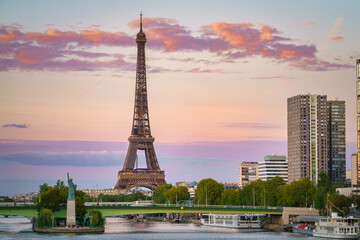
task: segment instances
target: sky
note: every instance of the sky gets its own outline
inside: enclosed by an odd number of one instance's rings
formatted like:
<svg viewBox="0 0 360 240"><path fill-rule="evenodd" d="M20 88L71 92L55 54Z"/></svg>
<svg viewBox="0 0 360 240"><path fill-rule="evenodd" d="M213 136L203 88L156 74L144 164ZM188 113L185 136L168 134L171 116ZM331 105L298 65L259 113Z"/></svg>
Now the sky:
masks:
<svg viewBox="0 0 360 240"><path fill-rule="evenodd" d="M111 188L116 184L117 174L124 162L131 130L134 99L136 56L136 34L139 30L139 14L142 10L144 31L147 37L146 56L150 124L160 167L165 170L167 182L199 180L210 177L220 182L238 182L238 164L244 161L262 161L265 155L287 155L287 98L300 94L325 94L329 100L339 99L346 102L347 165L350 169L350 155L356 151L356 97L355 60L360 57L360 16L357 11L360 7L358 0L338 1L185 1L24 1L0 0L0 195L38 191L38 186L45 182L53 185L57 179L65 180L68 171L80 189L95 188ZM140 156L139 165L144 166L145 160Z"/></svg>

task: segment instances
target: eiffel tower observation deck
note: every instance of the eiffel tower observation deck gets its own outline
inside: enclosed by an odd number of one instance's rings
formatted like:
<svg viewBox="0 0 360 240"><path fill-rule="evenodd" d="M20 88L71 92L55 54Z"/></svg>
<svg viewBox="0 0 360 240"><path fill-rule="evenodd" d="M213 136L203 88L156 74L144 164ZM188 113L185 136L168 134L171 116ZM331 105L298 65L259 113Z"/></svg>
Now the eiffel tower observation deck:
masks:
<svg viewBox="0 0 360 240"><path fill-rule="evenodd" d="M165 172L161 170L158 162L153 143L155 139L152 137L150 127L148 106L147 93L146 71L145 56L145 52L146 36L142 29L142 14L140 14L140 30L137 36L136 40L138 52L137 55L136 81L134 111L132 128L130 137L128 138L129 144L126 157L123 168L122 170L118 172L118 180L114 188L117 189L129 190L135 187L146 187L152 189L166 184L165 177ZM138 150L145 151L146 163L147 168L136 168L137 154Z"/></svg>

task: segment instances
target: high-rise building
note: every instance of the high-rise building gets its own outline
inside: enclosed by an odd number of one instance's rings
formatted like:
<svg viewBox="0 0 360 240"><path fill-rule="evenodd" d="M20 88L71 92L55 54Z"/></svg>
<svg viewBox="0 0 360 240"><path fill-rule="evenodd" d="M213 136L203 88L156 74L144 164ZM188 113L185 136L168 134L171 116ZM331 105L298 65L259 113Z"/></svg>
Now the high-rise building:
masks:
<svg viewBox="0 0 360 240"><path fill-rule="evenodd" d="M264 161L259 163L259 179L265 181L268 179L272 179L272 178L277 176L281 177L286 181L284 182L288 182L288 163L285 156L270 155L264 157Z"/></svg>
<svg viewBox="0 0 360 240"><path fill-rule="evenodd" d="M328 140L327 139L328 147L328 174L334 185L346 184L346 150L345 127L345 101L340 101L336 100L334 101L327 101L327 117L328 115L327 126L328 130L327 134Z"/></svg>
<svg viewBox="0 0 360 240"><path fill-rule="evenodd" d="M314 182L317 182L319 173L324 172L328 172L327 145L327 95L309 95L298 95L287 99L288 123L288 179L289 183L302 178L307 177Z"/></svg>
<svg viewBox="0 0 360 240"><path fill-rule="evenodd" d="M259 171L258 166L259 166L258 162L244 162L239 165L239 187L241 188L245 185L255 181L258 180L259 176Z"/></svg>
<svg viewBox="0 0 360 240"><path fill-rule="evenodd" d="M357 159L358 155L359 154L355 153L353 155L352 153L351 160L351 185L354 186L352 185L356 185L358 184L358 180L357 173L358 172L357 167L358 169L357 163Z"/></svg>
<svg viewBox="0 0 360 240"><path fill-rule="evenodd" d="M357 166L357 183L360 183L360 163L359 158L360 160L360 59L357 59L356 62L356 73L357 83L356 87L357 97L357 135L357 142L358 148L357 159L358 161Z"/></svg>

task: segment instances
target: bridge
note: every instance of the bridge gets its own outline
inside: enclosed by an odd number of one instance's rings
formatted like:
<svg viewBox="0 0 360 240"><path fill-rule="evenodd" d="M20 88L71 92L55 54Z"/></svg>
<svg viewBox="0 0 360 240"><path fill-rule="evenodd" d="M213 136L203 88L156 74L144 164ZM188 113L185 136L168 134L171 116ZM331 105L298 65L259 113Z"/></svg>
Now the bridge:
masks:
<svg viewBox="0 0 360 240"><path fill-rule="evenodd" d="M231 214L264 214L275 215L282 216L282 209L275 208L247 207L218 206L191 206L193 207L185 206L168 205L162 206L155 205L149 206L98 206L86 206L87 210L96 209L102 212L103 216L105 217L123 215L150 214L173 213L208 213ZM0 207L0 215L17 216L33 217L37 217L37 209L33 206L21 206L17 207ZM55 217L60 218L66 218L66 208L62 208L58 211L54 212Z"/></svg>
<svg viewBox="0 0 360 240"><path fill-rule="evenodd" d="M238 206L200 206L162 205L154 205L140 206L133 202L125 204L117 205L114 203L102 203L102 206L98 206L97 203L87 203L87 210L96 209L102 212L103 217L107 217L123 215L152 214L193 214L197 213L229 214L263 214L268 216L269 224L275 227L276 226L289 224L291 219L298 216L319 216L319 211L312 208L299 208L285 207L281 208L271 207L266 208L262 207ZM8 206L6 207L0 207L0 215L33 217L37 217L37 209L33 206ZM55 218L66 218L66 208L62 208L58 211L54 212Z"/></svg>

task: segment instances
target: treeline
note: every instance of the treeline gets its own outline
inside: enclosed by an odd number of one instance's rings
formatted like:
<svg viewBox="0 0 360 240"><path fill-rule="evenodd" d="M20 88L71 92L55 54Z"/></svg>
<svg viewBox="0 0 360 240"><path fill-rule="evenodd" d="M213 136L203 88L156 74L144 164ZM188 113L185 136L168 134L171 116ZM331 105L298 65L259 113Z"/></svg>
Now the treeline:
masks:
<svg viewBox="0 0 360 240"><path fill-rule="evenodd" d="M224 185L210 178L201 180L198 184L193 201L194 207L198 204L203 205L235 205L271 207L279 206L294 207L315 207L325 214L326 210L327 202L329 200L340 209L348 209L351 205L351 203L356 202L360 204L360 197L356 198L357 199L338 194L335 190L335 186L332 186L331 181L326 173L320 173L317 186L308 178L301 179L288 184L280 177L275 177L270 180L264 181L258 180L246 185L241 189L237 190L231 189L224 190ZM177 201L190 199L190 195L187 190L187 187L174 187L170 184L156 188L153 194L154 203L176 203L175 195L177 197Z"/></svg>
<svg viewBox="0 0 360 240"><path fill-rule="evenodd" d="M182 200L189 200L190 198L190 194L187 187L185 186L173 187L173 185L171 184L165 184L167 185L160 186L155 189L153 193L153 202L155 203L162 204L166 203L175 204L178 202Z"/></svg>

